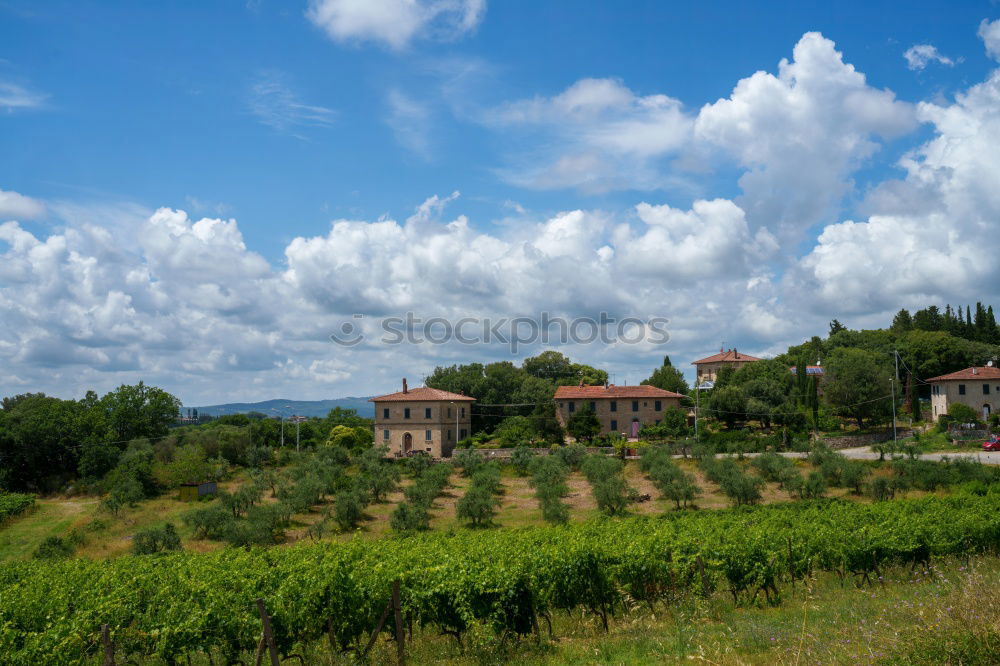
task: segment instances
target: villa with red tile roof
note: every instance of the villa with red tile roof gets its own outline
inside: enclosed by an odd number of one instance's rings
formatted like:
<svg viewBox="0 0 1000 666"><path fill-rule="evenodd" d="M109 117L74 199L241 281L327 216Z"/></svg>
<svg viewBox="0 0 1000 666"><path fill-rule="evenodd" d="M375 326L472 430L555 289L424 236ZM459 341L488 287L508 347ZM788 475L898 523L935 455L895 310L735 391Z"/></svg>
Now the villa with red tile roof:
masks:
<svg viewBox="0 0 1000 666"><path fill-rule="evenodd" d="M741 353L734 348L728 350L722 349L717 354L692 362L696 367L696 386L708 381L715 382L719 370L725 367L733 367L737 369L744 366L744 364L761 360L756 357Z"/></svg>
<svg viewBox="0 0 1000 666"><path fill-rule="evenodd" d="M388 456L403 457L419 451L436 458L450 457L457 442L468 437L471 431L471 406L475 399L464 395L427 387L409 389L405 377L400 392L374 397L368 401L375 403L375 446L387 445L389 449Z"/></svg>
<svg viewBox="0 0 1000 666"><path fill-rule="evenodd" d="M630 386L617 386L613 385L591 386L558 386L555 393L556 415L563 428L578 410L588 407L596 414L601 424L601 434L616 432L624 433L628 437L636 438L642 425L659 423L666 408L679 407L683 395L648 385Z"/></svg>
<svg viewBox="0 0 1000 666"><path fill-rule="evenodd" d="M932 416L936 420L942 415L947 414L950 405L957 402L970 406L985 421L1000 408L1000 368L989 366L975 366L926 380L931 384L931 396Z"/></svg>

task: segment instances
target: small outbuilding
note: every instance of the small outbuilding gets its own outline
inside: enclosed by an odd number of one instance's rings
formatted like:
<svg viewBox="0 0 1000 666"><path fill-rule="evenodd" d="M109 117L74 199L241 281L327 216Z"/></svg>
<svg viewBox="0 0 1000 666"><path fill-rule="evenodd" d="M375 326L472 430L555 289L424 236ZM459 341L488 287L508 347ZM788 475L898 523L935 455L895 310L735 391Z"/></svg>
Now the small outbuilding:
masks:
<svg viewBox="0 0 1000 666"><path fill-rule="evenodd" d="M179 499L182 501L197 501L203 497L216 495L218 491L216 482L211 481L199 483L182 483L179 490Z"/></svg>

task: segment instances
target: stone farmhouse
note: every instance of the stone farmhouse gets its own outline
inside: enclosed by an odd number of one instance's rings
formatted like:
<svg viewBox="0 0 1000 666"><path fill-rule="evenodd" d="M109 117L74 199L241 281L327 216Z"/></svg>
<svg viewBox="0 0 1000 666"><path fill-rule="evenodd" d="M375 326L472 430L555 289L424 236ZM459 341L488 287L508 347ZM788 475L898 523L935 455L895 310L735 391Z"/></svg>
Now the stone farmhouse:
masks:
<svg viewBox="0 0 1000 666"><path fill-rule="evenodd" d="M926 380L931 384L931 398L932 416L934 420L947 413L950 405L956 403L962 403L974 409L984 421L1000 408L1000 368L990 366L975 366Z"/></svg>
<svg viewBox="0 0 1000 666"><path fill-rule="evenodd" d="M748 363L758 361L762 359L745 354L741 354L734 348L729 350L721 349L717 354L692 362L696 367L696 386L700 386L705 382L715 382L719 371L725 367L732 367L738 369Z"/></svg>
<svg viewBox="0 0 1000 666"><path fill-rule="evenodd" d="M457 442L469 436L471 429L471 406L475 399L464 395L426 387L409 389L405 377L400 392L374 397L368 401L375 403L375 446L388 445L390 457L403 457L416 452L422 452L436 458L450 457Z"/></svg>
<svg viewBox="0 0 1000 666"><path fill-rule="evenodd" d="M660 423L664 409L679 407L683 395L647 385L631 386L616 386L612 384L604 386L581 386L561 386L556 388L555 397L557 418L564 428L574 413L587 406L595 412L601 424L601 434L616 432L625 433L627 437L636 438L642 425Z"/></svg>

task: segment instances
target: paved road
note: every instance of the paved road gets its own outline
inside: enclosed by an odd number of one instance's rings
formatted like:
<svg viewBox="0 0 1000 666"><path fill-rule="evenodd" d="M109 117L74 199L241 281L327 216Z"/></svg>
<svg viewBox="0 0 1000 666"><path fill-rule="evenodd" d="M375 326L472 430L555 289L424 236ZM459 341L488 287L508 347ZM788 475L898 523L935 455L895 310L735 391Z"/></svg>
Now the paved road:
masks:
<svg viewBox="0 0 1000 666"><path fill-rule="evenodd" d="M946 453L925 453L918 456L920 459L937 461L947 458L951 459L962 458L977 460L985 464L996 465L1000 465L1000 452L974 451L965 450ZM839 452L851 459L872 460L876 460L880 457L878 453L871 451L870 447L865 446L840 450Z"/></svg>
<svg viewBox="0 0 1000 666"><path fill-rule="evenodd" d="M1000 465L1000 452L973 451L968 450L948 453L930 453L920 454L918 458L926 460L939 461L945 458L953 459L960 458L975 460L987 465ZM850 459L861 460L878 460L880 455L868 446L837 450L837 452ZM802 459L807 458L809 454L805 452L780 452L783 457ZM760 455L759 453L747 453L743 456L750 458ZM723 454L735 458L737 454ZM677 459L682 456L673 456ZM892 457L887 455L887 459Z"/></svg>

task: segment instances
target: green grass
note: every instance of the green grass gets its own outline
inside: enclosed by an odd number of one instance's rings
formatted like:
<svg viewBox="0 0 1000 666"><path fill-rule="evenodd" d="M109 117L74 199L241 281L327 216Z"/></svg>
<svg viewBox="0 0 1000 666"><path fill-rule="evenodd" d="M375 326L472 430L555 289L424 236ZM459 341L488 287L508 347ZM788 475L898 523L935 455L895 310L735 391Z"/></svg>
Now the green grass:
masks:
<svg viewBox="0 0 1000 666"><path fill-rule="evenodd" d="M81 515L89 512L94 507L86 504L87 500L66 501L62 500L37 500L34 509L28 513L12 520L0 529L0 562L16 559L27 559L42 541L51 536L65 537ZM92 503L96 507L96 499Z"/></svg>

